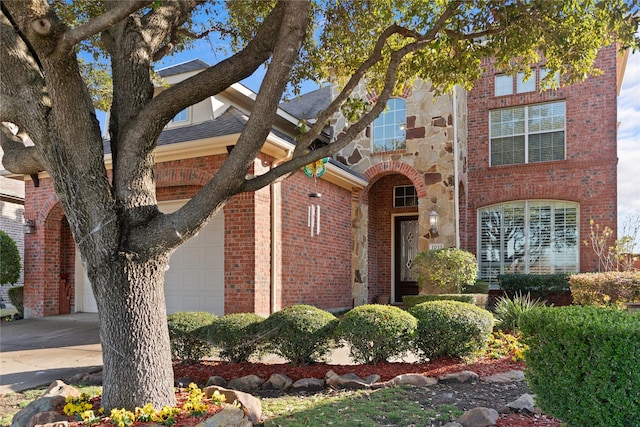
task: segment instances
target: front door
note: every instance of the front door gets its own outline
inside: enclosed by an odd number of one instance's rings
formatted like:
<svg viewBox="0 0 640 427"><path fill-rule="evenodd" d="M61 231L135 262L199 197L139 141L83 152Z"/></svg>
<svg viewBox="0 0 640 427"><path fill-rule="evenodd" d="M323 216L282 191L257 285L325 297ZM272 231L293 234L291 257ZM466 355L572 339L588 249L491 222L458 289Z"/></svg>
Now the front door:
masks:
<svg viewBox="0 0 640 427"><path fill-rule="evenodd" d="M402 302L402 296L407 295L418 295L418 287L416 277L411 268L414 259L418 252L418 216L400 216L395 218L394 223L394 280L395 294L394 299L396 303Z"/></svg>

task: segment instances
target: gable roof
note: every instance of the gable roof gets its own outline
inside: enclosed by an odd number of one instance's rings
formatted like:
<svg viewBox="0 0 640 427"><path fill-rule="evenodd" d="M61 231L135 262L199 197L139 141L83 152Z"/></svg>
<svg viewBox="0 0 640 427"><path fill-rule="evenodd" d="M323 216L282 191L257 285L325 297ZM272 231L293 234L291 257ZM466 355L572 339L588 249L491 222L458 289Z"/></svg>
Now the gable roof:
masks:
<svg viewBox="0 0 640 427"><path fill-rule="evenodd" d="M210 65L204 61L197 59L193 59L185 62L157 70L158 75L161 77L165 77L208 68Z"/></svg>
<svg viewBox="0 0 640 427"><path fill-rule="evenodd" d="M317 118L320 113L321 112L328 107L331 101L331 88L327 86L302 95L289 101L286 101L279 104L279 107L286 112L299 119L304 119L308 120Z"/></svg>

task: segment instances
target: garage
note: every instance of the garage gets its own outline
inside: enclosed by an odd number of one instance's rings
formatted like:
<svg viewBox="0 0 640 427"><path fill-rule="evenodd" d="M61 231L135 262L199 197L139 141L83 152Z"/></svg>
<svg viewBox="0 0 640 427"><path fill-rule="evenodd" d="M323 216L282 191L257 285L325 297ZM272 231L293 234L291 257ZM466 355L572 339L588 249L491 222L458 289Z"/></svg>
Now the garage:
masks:
<svg viewBox="0 0 640 427"><path fill-rule="evenodd" d="M183 311L208 311L220 316L224 314L224 217L223 212L219 212L204 229L177 249L173 254L170 260L169 267L165 275L165 295L168 314ZM77 311L86 312L97 312L97 306L91 288L90 283L82 266L78 251L76 251L76 278L82 278L81 283L77 283L76 292ZM180 208L187 201L173 201L159 204L160 210L165 213L170 213Z"/></svg>

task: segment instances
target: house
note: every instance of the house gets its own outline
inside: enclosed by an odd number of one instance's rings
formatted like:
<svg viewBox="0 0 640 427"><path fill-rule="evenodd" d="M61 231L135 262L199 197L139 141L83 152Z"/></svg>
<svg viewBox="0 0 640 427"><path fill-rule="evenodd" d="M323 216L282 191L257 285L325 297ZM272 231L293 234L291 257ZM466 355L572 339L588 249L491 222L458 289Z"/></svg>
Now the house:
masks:
<svg viewBox="0 0 640 427"><path fill-rule="evenodd" d="M418 292L411 264L419 250L458 246L477 254L482 278L495 282L497 275L509 271L531 273L593 271L597 260L580 244L589 231L589 219L616 229L616 97L620 87L625 60L613 47L602 49L595 64L605 72L580 84L539 92L540 80L548 76L544 66L537 67L532 78L499 74L488 60L487 71L471 92L458 88L449 94L437 96L429 83L418 81L387 103L388 107L362 135L336 154L326 166L326 174L314 180L302 172L254 193L235 196L204 230L173 253L166 276L167 311L204 310L220 314L239 312L267 314L293 304L306 303L331 311L370 302L401 302L403 296ZM255 95L241 85L234 85L224 92L178 113L160 137L156 159L157 196L163 211L175 210L191 197L215 172L235 142L250 112ZM36 221L35 233L25 237L25 315L42 316L78 311L96 311L95 302L61 209L46 173L39 176L39 187L26 182L25 217ZM337 88L328 86L281 105L278 118L251 173L259 174L286 158L293 145L298 120L312 118L327 105ZM158 72L170 85L201 70L208 65L196 59ZM327 137L338 134L346 124L337 116ZM308 227L318 205L320 210L320 230ZM364 99L376 98L361 86L358 94ZM307 197L313 193L323 194L320 198Z"/></svg>

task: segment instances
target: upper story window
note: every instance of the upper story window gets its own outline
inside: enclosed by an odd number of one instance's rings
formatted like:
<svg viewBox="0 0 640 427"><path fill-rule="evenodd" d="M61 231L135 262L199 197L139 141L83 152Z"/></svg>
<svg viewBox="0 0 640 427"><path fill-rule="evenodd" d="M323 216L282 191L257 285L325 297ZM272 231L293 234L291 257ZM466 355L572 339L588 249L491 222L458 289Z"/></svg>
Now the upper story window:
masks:
<svg viewBox="0 0 640 427"><path fill-rule="evenodd" d="M410 207L418 205L418 198L415 186L411 185L407 185L405 186L398 186L394 187L394 207Z"/></svg>
<svg viewBox="0 0 640 427"><path fill-rule="evenodd" d="M546 68L532 69L532 75L527 79L524 72L519 72L515 77L515 93L525 93L535 91L537 87L541 89L542 87L542 80L549 74L549 70ZM506 74L499 74L494 76L494 96L501 96L510 95L514 94L514 76ZM560 79L559 73L555 73L550 82L550 87L559 87Z"/></svg>
<svg viewBox="0 0 640 427"><path fill-rule="evenodd" d="M188 121L188 108L186 108L178 113L170 122L170 124L172 124L184 122Z"/></svg>
<svg viewBox="0 0 640 427"><path fill-rule="evenodd" d="M528 105L492 110L490 114L490 165L495 166L561 160L565 159L565 101Z"/></svg>
<svg viewBox="0 0 640 427"><path fill-rule="evenodd" d="M579 204L572 202L545 200L527 200L504 203L483 208L478 211L478 260L479 274L482 279L495 283L499 275L509 273L534 274L568 273L579 272Z"/></svg>
<svg viewBox="0 0 640 427"><path fill-rule="evenodd" d="M405 150L406 134L406 101L401 98L393 98L388 101L385 109L374 121L372 125L372 133L373 151L377 152L401 150Z"/></svg>

